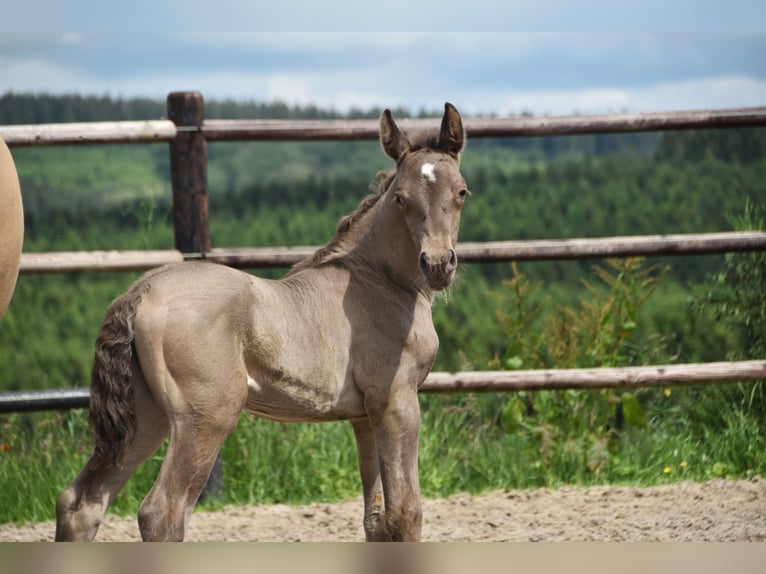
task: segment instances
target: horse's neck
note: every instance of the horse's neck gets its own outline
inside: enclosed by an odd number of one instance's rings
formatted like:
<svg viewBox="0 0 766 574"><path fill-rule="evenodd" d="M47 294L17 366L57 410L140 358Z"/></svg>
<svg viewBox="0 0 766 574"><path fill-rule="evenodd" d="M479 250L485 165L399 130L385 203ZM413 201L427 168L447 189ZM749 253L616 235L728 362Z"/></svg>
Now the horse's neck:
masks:
<svg viewBox="0 0 766 574"><path fill-rule="evenodd" d="M382 198L357 220L339 242L335 240L320 250L318 260L297 266L283 278L298 285L304 280L296 281L298 274L306 278L316 274L332 273L338 266L346 268L351 274L351 280L368 284L373 289L392 287L414 298L422 298L430 305L435 294L428 286L418 266L418 254L411 240L407 229L398 212Z"/></svg>
<svg viewBox="0 0 766 574"><path fill-rule="evenodd" d="M433 297L433 292L427 285L418 266L418 255L411 240L406 226L399 215L391 209L391 205L381 200L373 209L358 228L354 248L349 251L354 260L367 267L382 281L390 282L399 288L417 295L422 295L430 302Z"/></svg>

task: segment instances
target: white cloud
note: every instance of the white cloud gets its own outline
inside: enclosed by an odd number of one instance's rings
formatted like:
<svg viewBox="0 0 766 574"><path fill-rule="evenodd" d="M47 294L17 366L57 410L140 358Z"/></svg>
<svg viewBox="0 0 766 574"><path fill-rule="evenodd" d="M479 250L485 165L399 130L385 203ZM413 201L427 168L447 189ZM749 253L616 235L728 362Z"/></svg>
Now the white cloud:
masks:
<svg viewBox="0 0 766 574"><path fill-rule="evenodd" d="M659 106L671 107L669 109L682 109L738 107L763 106L766 102L766 80L742 76L722 76L717 77L694 79L681 82L659 84L639 91L635 95L635 99L649 109L663 109Z"/></svg>
<svg viewBox="0 0 766 574"><path fill-rule="evenodd" d="M526 112L531 112L537 115L563 115L575 113L607 113L627 111L645 112L673 110L762 106L766 100L766 81L742 76L722 76L661 83L638 87L598 87L575 90L535 90L488 92L468 92L455 100L463 102L463 108L472 113L520 114Z"/></svg>
<svg viewBox="0 0 766 574"><path fill-rule="evenodd" d="M242 100L279 101L302 105L313 104L345 111L354 108L368 109L374 106L405 106L415 113L421 109L438 110L447 99L469 114L516 114L531 112L536 115L740 107L765 105L766 99L766 80L741 75L727 75L630 87L608 86L579 89L510 90L506 89L476 89L467 84L435 88L427 81L413 82L406 78L397 83L387 82L385 70L341 69L323 72L252 74L232 69L222 69L214 72L163 74L142 74L110 80L104 80L38 59L13 60L0 56L0 64L6 81L1 90L63 93L71 92L164 98L168 92L187 89L200 91L208 99L232 98Z"/></svg>
<svg viewBox="0 0 766 574"><path fill-rule="evenodd" d="M61 43L67 45L78 45L82 43L84 39L82 34L74 32L66 32L61 37Z"/></svg>
<svg viewBox="0 0 766 574"><path fill-rule="evenodd" d="M447 99L469 114L510 113L563 114L765 105L766 101L766 69L760 56L766 35L545 34L295 33L143 35L140 42L128 42L126 37L65 33L34 35L0 33L0 91L102 94L164 98L168 92L186 89L200 90L207 99L280 100L290 104L311 104L343 110L381 106L438 110Z"/></svg>
<svg viewBox="0 0 766 574"><path fill-rule="evenodd" d="M223 47L251 50L257 52L266 50L282 52L341 53L348 50L370 50L374 51L407 49L415 46L422 40L434 34L415 32L374 32L370 33L354 32L289 32L285 33L263 32L227 32L225 33L197 33L179 35L187 41L216 49Z"/></svg>
<svg viewBox="0 0 766 574"><path fill-rule="evenodd" d="M3 71L3 79L0 90L8 91L56 92L54 93L82 91L84 85L88 85L88 79L68 69L53 65L44 59L36 58L28 58L14 59L0 55L0 67Z"/></svg>

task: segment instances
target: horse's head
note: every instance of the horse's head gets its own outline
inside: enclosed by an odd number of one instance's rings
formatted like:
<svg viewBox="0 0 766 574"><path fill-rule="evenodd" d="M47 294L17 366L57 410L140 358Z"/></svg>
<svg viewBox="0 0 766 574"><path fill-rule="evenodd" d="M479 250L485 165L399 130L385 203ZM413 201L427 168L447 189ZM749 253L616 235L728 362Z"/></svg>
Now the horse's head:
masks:
<svg viewBox="0 0 766 574"><path fill-rule="evenodd" d="M417 266L431 289L439 291L448 287L454 279L457 267L456 247L461 210L468 194L466 183L459 170L460 154L464 145L465 137L461 117L455 107L447 102L438 137L412 141L399 130L389 110L384 111L381 120L381 142L386 153L397 162L396 173L383 199L391 204L392 209L400 214L415 248L412 253L417 259Z"/></svg>

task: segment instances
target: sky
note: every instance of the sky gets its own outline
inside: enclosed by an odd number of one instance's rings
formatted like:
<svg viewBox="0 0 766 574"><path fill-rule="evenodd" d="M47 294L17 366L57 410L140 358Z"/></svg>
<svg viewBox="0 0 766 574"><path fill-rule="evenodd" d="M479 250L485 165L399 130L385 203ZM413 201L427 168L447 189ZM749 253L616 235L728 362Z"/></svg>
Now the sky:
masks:
<svg viewBox="0 0 766 574"><path fill-rule="evenodd" d="M413 112L439 110L448 100L465 113L475 115L533 113L537 115L766 106L766 2L687 0L629 2L588 0L573 2L494 0L408 2L392 11L390 3L369 5L366 30L340 16L329 18L332 29L347 27L355 32L307 32L306 20L328 24L328 5L308 2L262 4L240 0L220 0L217 15L233 4L238 17L220 21L218 16L188 9L195 6L194 0L135 0L129 13L105 13L102 3L79 0L52 3L44 11L40 0L16 3L11 24L0 22L0 91L164 98L170 91L198 90L208 99L273 101L330 108L343 112L374 107L404 107ZM546 30L496 31L510 21ZM374 27L419 27L425 31L383 32ZM356 14L363 3L334 0ZM98 18L108 18L113 30L106 33ZM228 32L198 32L198 28L221 29L226 22ZM675 7L675 19L657 10ZM584 7L598 8L598 17L589 17ZM132 26L142 16L144 28ZM268 33L265 28L289 30ZM565 25L583 32L568 32Z"/></svg>

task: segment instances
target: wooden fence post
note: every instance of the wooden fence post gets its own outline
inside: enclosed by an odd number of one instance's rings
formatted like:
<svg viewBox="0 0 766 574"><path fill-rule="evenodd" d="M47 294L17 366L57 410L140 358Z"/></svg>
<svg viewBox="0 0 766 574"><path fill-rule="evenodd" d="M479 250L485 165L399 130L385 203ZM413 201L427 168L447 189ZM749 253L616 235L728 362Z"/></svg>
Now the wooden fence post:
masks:
<svg viewBox="0 0 766 574"><path fill-rule="evenodd" d="M167 96L167 107L168 117L179 129L177 135L170 143L170 162L173 204L173 219L175 234L175 247L183 253L205 253L211 249L207 186L207 164L206 141L201 129L204 119L204 103L202 95L197 92L173 92Z"/></svg>
<svg viewBox="0 0 766 574"><path fill-rule="evenodd" d="M208 253L211 247L207 185L207 164L206 141L201 129L204 121L204 97L198 92L173 92L167 96L167 108L168 118L179 128L176 137L170 141L170 161L173 207L173 217L175 248L184 253ZM202 494L203 499L220 499L222 495L222 459L219 451L207 483Z"/></svg>

